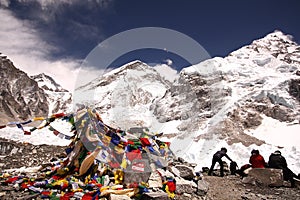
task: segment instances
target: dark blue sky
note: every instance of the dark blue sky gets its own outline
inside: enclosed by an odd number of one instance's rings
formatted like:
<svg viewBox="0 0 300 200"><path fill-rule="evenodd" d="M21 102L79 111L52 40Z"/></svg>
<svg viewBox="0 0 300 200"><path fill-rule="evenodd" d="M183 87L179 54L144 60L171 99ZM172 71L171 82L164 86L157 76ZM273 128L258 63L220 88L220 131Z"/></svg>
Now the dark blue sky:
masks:
<svg viewBox="0 0 300 200"><path fill-rule="evenodd" d="M300 28L299 24L300 14L300 0L294 0L279 1L271 0L251 0L237 1L213 0L209 1L195 0L153 0L149 1L133 0L95 0L83 1L79 0L69 1L64 1L67 3L54 3L50 4L46 7L42 7L39 0L31 0L25 1L15 0L11 0L9 6L4 8L13 12L17 18L27 20L36 29L43 40L57 48L48 57L52 59L65 58L65 57L72 58L83 59L97 44L113 35L129 29L144 27L161 27L175 30L187 35L195 40L204 47L211 56L226 56L231 52L249 43L255 39L260 38L277 29L294 36L294 40L298 43L300 42ZM174 61L175 68L179 68L183 65L187 65L186 61L173 55L167 54L160 51L149 50L133 52L123 56L114 63L114 65L122 64L128 61L139 58L147 62L157 62L170 58Z"/></svg>

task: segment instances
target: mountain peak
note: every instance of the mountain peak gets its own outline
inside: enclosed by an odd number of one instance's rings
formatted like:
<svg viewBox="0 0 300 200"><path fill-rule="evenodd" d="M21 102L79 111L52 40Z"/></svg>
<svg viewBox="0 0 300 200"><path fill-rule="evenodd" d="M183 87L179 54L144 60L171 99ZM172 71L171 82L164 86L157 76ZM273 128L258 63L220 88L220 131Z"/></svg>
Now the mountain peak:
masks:
<svg viewBox="0 0 300 200"><path fill-rule="evenodd" d="M292 36L288 34L286 34L279 30L275 30L275 31L266 35L263 39L274 40L278 40L290 43L296 44L293 40L293 36Z"/></svg>
<svg viewBox="0 0 300 200"><path fill-rule="evenodd" d="M300 47L297 43L293 41L293 37L278 30L276 30L273 32L268 34L264 37L260 39L255 40L249 45L243 47L229 54L229 56L233 56L239 59L242 58L248 59L251 57L259 55L260 56L264 55L268 57L275 57L279 61L283 61L290 64L300 64Z"/></svg>
<svg viewBox="0 0 300 200"><path fill-rule="evenodd" d="M149 66L145 63L139 60L135 60L135 61L130 62L120 67L113 70L108 73L107 72L104 76L116 75L128 70L143 70L148 69L151 67Z"/></svg>
<svg viewBox="0 0 300 200"><path fill-rule="evenodd" d="M49 109L50 113L56 113L62 111L69 111L71 106L70 107L70 103L72 100L72 94L70 93L60 85L56 83L54 79L48 75L44 74L46 73L42 73L37 75L31 76L31 79L35 80L40 88L42 88L47 95L47 97L49 105Z"/></svg>
<svg viewBox="0 0 300 200"><path fill-rule="evenodd" d="M293 41L293 37L290 35L286 34L279 30L275 30L274 32L268 34L264 37L260 39L254 40L251 45L259 46L267 48L270 50L275 50L278 48L283 47L285 48L293 46L298 46L298 44L297 43Z"/></svg>
<svg viewBox="0 0 300 200"><path fill-rule="evenodd" d="M46 90L58 92L69 92L66 89L62 88L62 86L55 82L53 78L49 76L44 73L43 73L36 75L30 77L33 79L38 83L39 87L44 89Z"/></svg>

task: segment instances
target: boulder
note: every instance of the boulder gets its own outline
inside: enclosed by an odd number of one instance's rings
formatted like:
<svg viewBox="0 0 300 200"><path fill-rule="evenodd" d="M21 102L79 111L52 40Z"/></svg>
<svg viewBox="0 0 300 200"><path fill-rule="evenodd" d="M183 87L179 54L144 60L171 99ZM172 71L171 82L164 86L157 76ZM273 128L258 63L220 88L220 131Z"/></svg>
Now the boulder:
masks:
<svg viewBox="0 0 300 200"><path fill-rule="evenodd" d="M162 191L159 192L155 192L143 193L141 197L141 199L146 200L169 200L168 194L164 192L160 192Z"/></svg>
<svg viewBox="0 0 300 200"><path fill-rule="evenodd" d="M194 169L191 167L189 167L185 165L176 165L175 167L180 173L180 177L185 179L188 180L193 180L193 179L195 175Z"/></svg>
<svg viewBox="0 0 300 200"><path fill-rule="evenodd" d="M197 184L195 182L186 180L179 177L177 177L175 178L176 184L176 192L177 194L181 194L185 193L190 194L195 193L197 190Z"/></svg>
<svg viewBox="0 0 300 200"><path fill-rule="evenodd" d="M249 180L254 179L257 185L270 186L278 187L283 185L283 174L281 169L263 168L254 168L250 170L248 175L249 179Z"/></svg>
<svg viewBox="0 0 300 200"><path fill-rule="evenodd" d="M175 178L174 174L167 170L162 169L158 168L157 170L161 175L162 177L167 178L167 177L171 178Z"/></svg>
<svg viewBox="0 0 300 200"><path fill-rule="evenodd" d="M122 195L110 194L109 199L110 200L131 200L131 198L126 195Z"/></svg>
<svg viewBox="0 0 300 200"><path fill-rule="evenodd" d="M207 181L206 183L206 181L202 179L203 180L198 180L197 185L197 195L203 196L206 195L207 191L208 193L209 185Z"/></svg>

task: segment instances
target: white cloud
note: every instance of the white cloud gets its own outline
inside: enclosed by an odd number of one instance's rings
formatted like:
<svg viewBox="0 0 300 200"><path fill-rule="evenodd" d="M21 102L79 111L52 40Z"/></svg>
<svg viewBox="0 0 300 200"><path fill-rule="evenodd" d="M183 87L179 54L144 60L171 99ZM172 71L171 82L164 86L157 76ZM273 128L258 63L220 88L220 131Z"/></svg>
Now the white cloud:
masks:
<svg viewBox="0 0 300 200"><path fill-rule="evenodd" d="M174 62L170 59L166 59L165 61L168 66L171 66L173 63Z"/></svg>
<svg viewBox="0 0 300 200"><path fill-rule="evenodd" d="M83 0L17 0L18 2L23 3L33 2L37 2L41 5L42 9L46 9L50 8L52 9L56 7L61 4L68 4L70 5L79 2ZM92 3L100 8L105 9L109 7L112 4L113 0L85 0L86 4L88 4ZM8 7L11 1L12 0L0 0L0 6L7 7Z"/></svg>
<svg viewBox="0 0 300 200"><path fill-rule="evenodd" d="M73 90L74 85L76 78L76 74L80 65L80 60L73 60L65 59L53 61L46 59L52 50L55 50L55 47L51 46L43 41L36 32L27 21L21 20L16 19L9 10L0 9L0 52L8 56L9 59L11 59L16 67L24 71L30 75L34 75L42 72L47 74L51 76L60 84L65 88L71 91Z"/></svg>

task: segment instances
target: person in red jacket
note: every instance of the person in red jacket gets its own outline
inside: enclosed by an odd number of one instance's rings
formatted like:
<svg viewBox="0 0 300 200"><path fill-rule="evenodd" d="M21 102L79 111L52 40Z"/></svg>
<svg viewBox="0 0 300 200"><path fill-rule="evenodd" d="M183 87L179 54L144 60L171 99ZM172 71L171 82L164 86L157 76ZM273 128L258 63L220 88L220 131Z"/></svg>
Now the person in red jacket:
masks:
<svg viewBox="0 0 300 200"><path fill-rule="evenodd" d="M252 166L252 168L264 168L266 167L266 163L263 157L263 155L262 157L259 153L259 150L252 150L251 152L251 156L249 162Z"/></svg>

